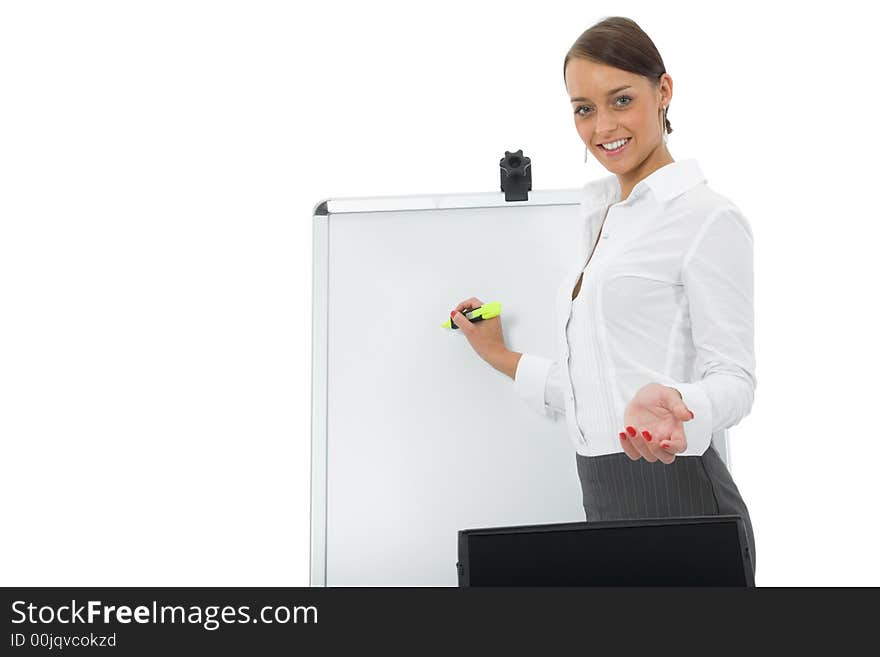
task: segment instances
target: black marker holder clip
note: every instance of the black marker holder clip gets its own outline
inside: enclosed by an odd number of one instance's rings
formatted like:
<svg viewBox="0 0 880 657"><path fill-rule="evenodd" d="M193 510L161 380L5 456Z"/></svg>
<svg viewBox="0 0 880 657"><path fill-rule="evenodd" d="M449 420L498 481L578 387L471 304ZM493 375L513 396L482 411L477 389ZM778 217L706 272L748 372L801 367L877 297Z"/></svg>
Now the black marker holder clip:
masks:
<svg viewBox="0 0 880 657"><path fill-rule="evenodd" d="M522 149L515 152L505 151L505 157L500 160L500 183L501 189L505 194L505 201L528 201L528 193L532 188L531 163L530 158L524 157Z"/></svg>

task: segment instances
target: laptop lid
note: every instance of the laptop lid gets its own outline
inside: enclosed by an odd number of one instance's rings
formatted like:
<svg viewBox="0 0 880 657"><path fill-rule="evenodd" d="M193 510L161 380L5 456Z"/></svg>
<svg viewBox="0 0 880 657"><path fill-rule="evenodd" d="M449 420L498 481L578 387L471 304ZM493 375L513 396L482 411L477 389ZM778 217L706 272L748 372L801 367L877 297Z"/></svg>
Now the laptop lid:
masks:
<svg viewBox="0 0 880 657"><path fill-rule="evenodd" d="M458 531L458 586L754 586L754 577L743 520L737 515L707 516L580 522L508 527L466 529Z"/></svg>

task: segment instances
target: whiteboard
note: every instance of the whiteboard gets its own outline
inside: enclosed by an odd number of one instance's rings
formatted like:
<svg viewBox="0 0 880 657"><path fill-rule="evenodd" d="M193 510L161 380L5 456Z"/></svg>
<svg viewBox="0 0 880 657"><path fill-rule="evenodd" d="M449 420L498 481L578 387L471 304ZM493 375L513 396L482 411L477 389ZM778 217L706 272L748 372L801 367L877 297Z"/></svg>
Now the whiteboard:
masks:
<svg viewBox="0 0 880 657"><path fill-rule="evenodd" d="M311 525L310 584L314 586L457 586L457 536L460 529L584 520L575 452L562 424L537 416L517 396L512 379L492 368L474 352L461 332L440 328L458 302L471 296L502 303L502 323L508 348L555 358L553 300L563 275L584 255L584 225L578 212L581 190L532 191L527 202L505 202L503 192L456 195L331 199L318 204L313 214L313 324Z"/></svg>
<svg viewBox="0 0 880 657"><path fill-rule="evenodd" d="M485 302L501 301L504 336L509 349L555 358L553 300L564 275L584 261L586 246L585 220L580 211L582 189L531 191L527 202L505 202L503 193L329 199L316 205L313 215L313 320L310 586L457 586L457 535L461 529L585 521L574 447L562 423L538 416L517 396L512 380L480 359L461 332L440 328L458 302L474 295Z"/></svg>

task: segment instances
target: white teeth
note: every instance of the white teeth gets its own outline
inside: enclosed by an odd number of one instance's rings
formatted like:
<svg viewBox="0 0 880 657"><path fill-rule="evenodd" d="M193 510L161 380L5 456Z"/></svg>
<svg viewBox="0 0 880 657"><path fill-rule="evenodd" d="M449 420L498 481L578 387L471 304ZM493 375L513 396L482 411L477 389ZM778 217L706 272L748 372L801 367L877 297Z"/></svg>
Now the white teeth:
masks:
<svg viewBox="0 0 880 657"><path fill-rule="evenodd" d="M614 150L618 148L624 144L629 139L622 139L617 141L606 144L600 145L606 150Z"/></svg>

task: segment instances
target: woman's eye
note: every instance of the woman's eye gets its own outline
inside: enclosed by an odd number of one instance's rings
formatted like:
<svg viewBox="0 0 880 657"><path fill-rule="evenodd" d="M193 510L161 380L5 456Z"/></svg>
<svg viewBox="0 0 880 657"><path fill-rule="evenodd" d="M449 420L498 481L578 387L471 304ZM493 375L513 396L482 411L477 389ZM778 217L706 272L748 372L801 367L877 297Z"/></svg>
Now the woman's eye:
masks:
<svg viewBox="0 0 880 657"><path fill-rule="evenodd" d="M625 99L627 102L622 105L618 105L618 107L625 107L632 103L631 102L632 98L626 95L621 95L614 100L619 101ZM576 108L575 113L576 115L585 116L585 114L580 112L583 110L589 110L590 108L586 106L580 106Z"/></svg>

